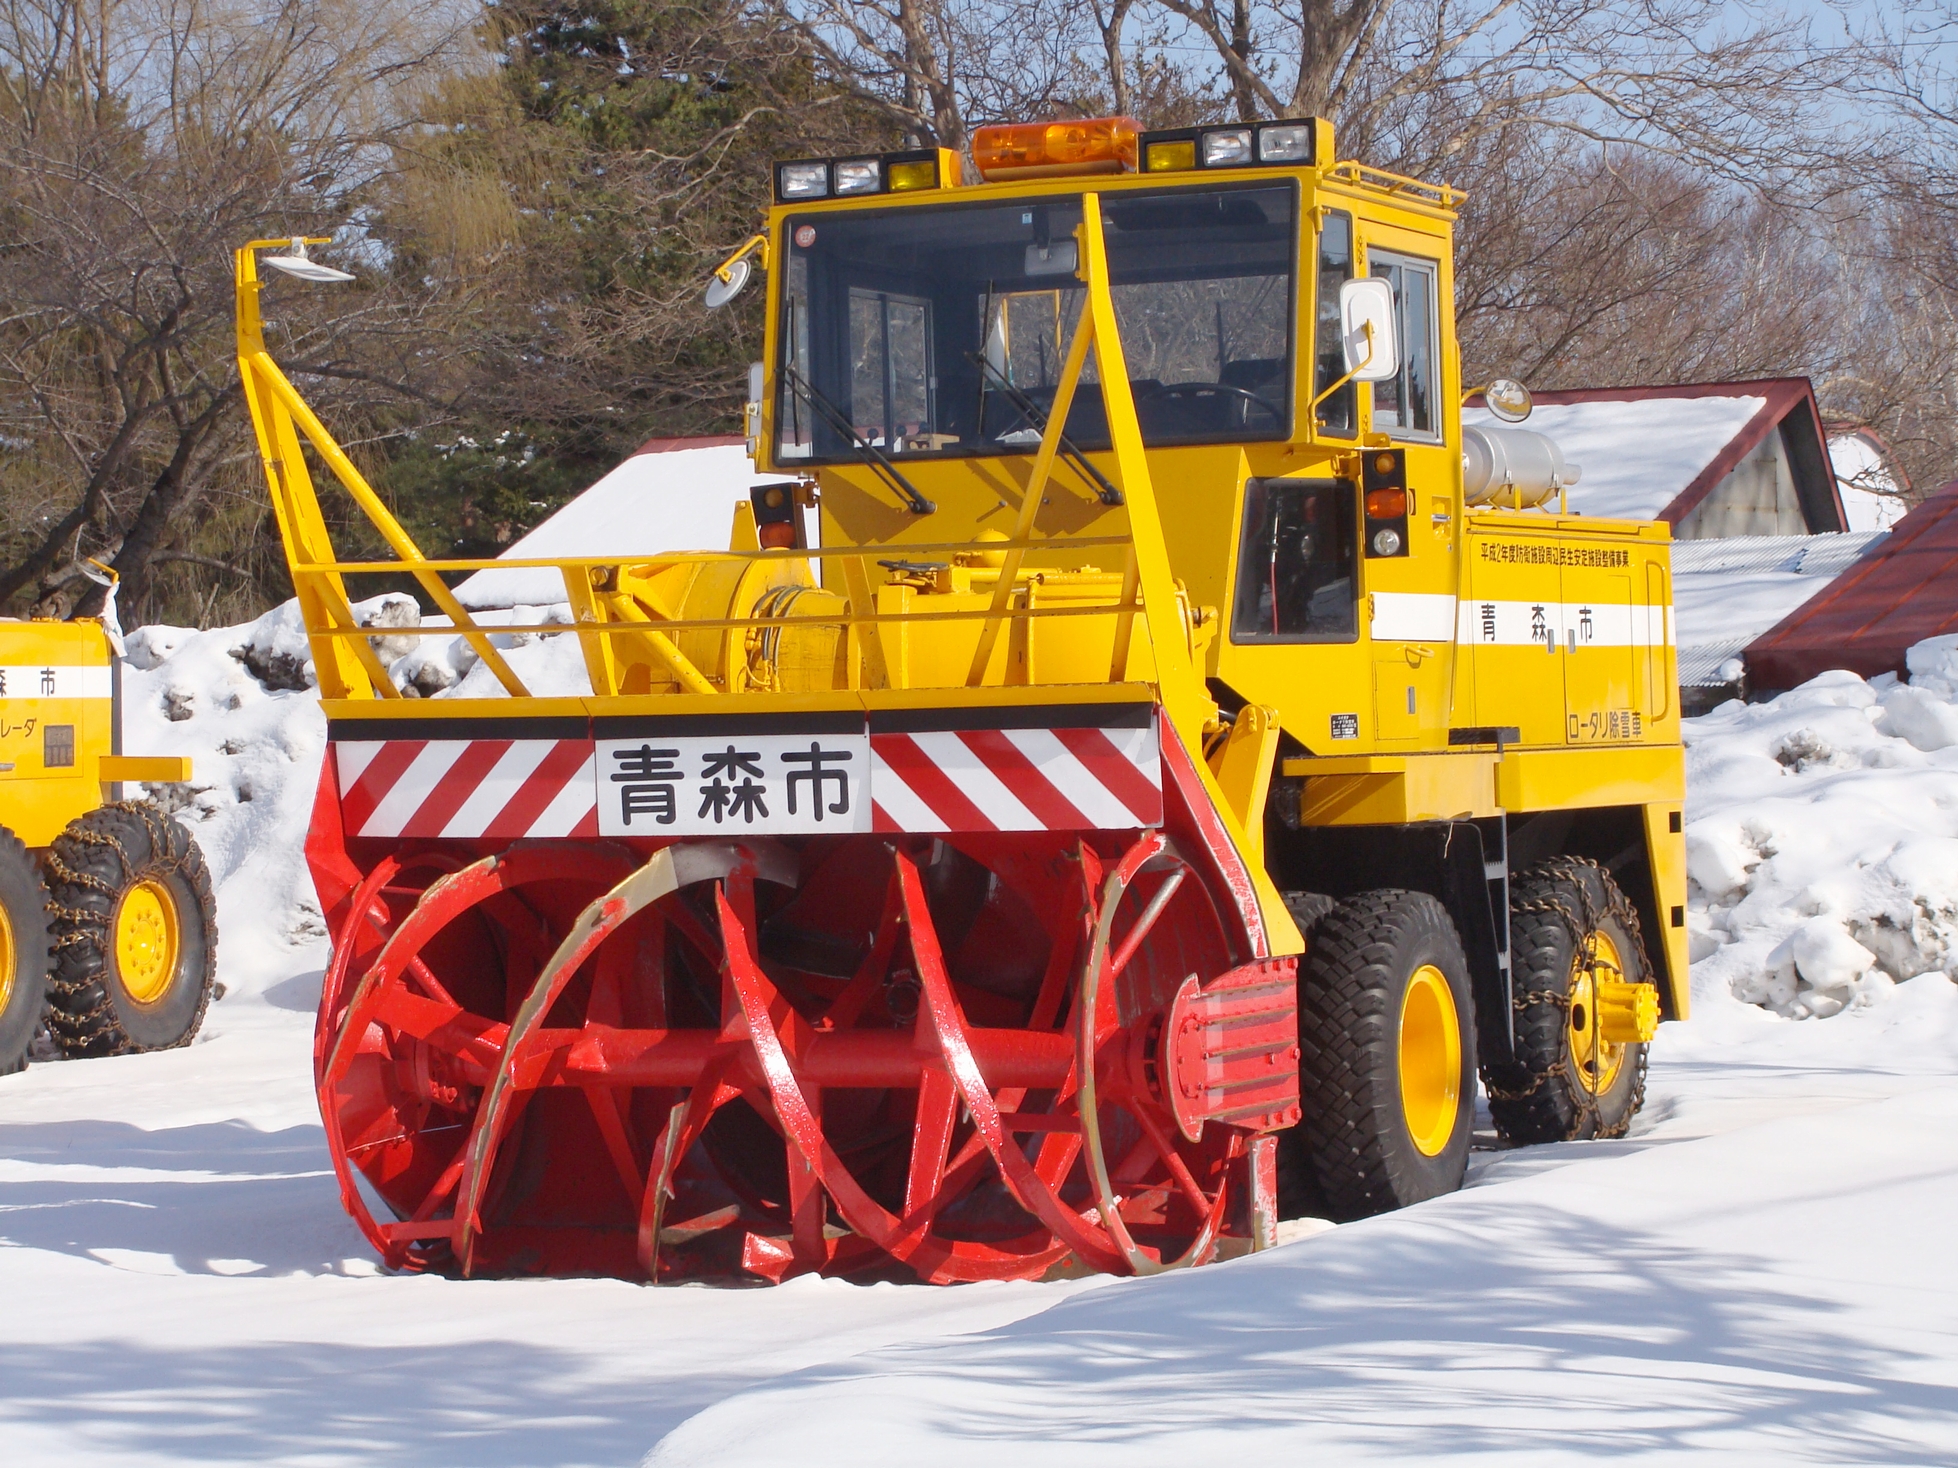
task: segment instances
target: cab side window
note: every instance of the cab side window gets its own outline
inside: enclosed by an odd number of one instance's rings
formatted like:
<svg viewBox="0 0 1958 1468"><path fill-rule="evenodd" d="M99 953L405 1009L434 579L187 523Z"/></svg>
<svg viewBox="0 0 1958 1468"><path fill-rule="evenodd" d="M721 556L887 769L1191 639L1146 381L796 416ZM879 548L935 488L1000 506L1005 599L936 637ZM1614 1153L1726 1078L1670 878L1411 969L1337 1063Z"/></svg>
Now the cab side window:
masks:
<svg viewBox="0 0 1958 1468"><path fill-rule="evenodd" d="M1319 235L1313 344L1314 376L1313 397L1325 392L1345 374L1339 303L1340 287L1353 277L1353 226L1350 214L1328 210ZM1355 386L1348 382L1319 403L1316 412L1319 431L1349 438L1355 431Z"/></svg>
<svg viewBox="0 0 1958 1468"><path fill-rule="evenodd" d="M1354 641L1357 637L1355 486L1348 481L1272 478L1247 481L1232 625L1233 643Z"/></svg>
<svg viewBox="0 0 1958 1468"><path fill-rule="evenodd" d="M1400 337L1400 370L1393 378L1373 384L1373 429L1401 438L1434 440L1440 437L1438 323L1436 306L1437 262L1370 249L1368 259L1371 276L1388 280L1394 294Z"/></svg>

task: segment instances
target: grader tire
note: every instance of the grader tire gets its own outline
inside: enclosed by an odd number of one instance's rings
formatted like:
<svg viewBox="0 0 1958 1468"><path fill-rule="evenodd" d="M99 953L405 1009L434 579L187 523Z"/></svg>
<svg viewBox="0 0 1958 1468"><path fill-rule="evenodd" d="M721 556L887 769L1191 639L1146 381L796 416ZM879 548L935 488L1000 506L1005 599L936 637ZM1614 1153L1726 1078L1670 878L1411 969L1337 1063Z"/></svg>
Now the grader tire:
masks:
<svg viewBox="0 0 1958 1468"><path fill-rule="evenodd" d="M57 1042L68 1056L78 1058L165 1049L188 1044L198 1030L212 996L216 961L215 906L206 862L189 832L154 807L143 803L115 803L76 819L54 842L47 864L54 920L54 966L49 982L49 1021Z"/></svg>
<svg viewBox="0 0 1958 1468"><path fill-rule="evenodd" d="M1459 1189L1468 1160L1474 1099L1474 1030L1466 958L1447 910L1429 894L1383 888L1343 901L1316 924L1300 977L1300 1028L1303 1119L1296 1131L1313 1179L1332 1219L1346 1221L1396 1209Z"/></svg>
<svg viewBox="0 0 1958 1468"><path fill-rule="evenodd" d="M49 922L46 910L47 896L36 861L16 835L0 827L0 1076L23 1068L42 1016L49 960Z"/></svg>
<svg viewBox="0 0 1958 1468"><path fill-rule="evenodd" d="M1518 1144L1623 1136L1645 1098L1646 1045L1638 1043L1610 1046L1595 1034L1595 1015L1586 1011L1582 960L1588 937L1596 962L1621 970L1627 982L1652 982L1636 911L1604 868L1586 859L1559 856L1528 869L1512 882L1511 923L1518 1062L1486 1070L1484 1077L1493 1122L1502 1138Z"/></svg>

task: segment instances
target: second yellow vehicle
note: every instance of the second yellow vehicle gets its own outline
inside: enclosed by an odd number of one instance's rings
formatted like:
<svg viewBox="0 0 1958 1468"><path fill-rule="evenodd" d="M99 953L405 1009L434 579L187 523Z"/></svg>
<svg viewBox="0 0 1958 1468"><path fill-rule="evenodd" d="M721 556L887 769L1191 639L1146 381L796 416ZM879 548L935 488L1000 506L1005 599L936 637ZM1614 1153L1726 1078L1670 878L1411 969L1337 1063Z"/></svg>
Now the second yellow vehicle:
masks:
<svg viewBox="0 0 1958 1468"><path fill-rule="evenodd" d="M205 861L188 831L151 803L121 799L123 781L169 782L189 779L189 761L172 757L132 757L121 754L120 634L109 619L0 621L0 1076L20 1068L43 1024L63 1055L79 1058L187 1044L201 1023L213 992L216 954L215 906Z"/></svg>

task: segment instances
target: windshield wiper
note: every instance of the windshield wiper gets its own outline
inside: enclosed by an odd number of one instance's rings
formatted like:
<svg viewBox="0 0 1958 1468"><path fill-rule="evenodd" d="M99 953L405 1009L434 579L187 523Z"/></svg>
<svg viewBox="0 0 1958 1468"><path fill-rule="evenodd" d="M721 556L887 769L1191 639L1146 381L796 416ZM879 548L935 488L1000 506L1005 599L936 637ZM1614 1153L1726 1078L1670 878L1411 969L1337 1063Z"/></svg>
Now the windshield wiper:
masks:
<svg viewBox="0 0 1958 1468"><path fill-rule="evenodd" d="M1031 398L1011 382L999 368L981 354L968 353L967 357L998 383L998 389L1032 426L1044 436L1047 426L1047 416ZM1059 453L1083 479L1094 486L1100 502L1105 505L1118 506L1126 503L1122 491L1110 482L1063 433L1058 438Z"/></svg>
<svg viewBox="0 0 1958 1468"><path fill-rule="evenodd" d="M810 403L835 432L843 437L860 460L882 478L888 486L902 498L913 513L921 515L935 513L936 504L924 497L875 445L861 435L846 415L793 367L783 363L782 370L791 387Z"/></svg>

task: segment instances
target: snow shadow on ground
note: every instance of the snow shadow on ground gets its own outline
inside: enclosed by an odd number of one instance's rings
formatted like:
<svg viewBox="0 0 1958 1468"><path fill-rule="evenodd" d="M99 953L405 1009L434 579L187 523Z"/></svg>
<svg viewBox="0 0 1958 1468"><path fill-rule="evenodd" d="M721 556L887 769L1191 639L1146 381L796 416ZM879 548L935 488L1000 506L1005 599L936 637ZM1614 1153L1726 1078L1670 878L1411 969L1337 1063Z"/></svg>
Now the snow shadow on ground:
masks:
<svg viewBox="0 0 1958 1468"><path fill-rule="evenodd" d="M1761 1258L1601 1224L1596 1216L1468 1195L1214 1269L1102 1289L977 1337L896 1349L783 1377L720 1404L685 1425L647 1459L648 1468L779 1462L797 1440L823 1446L810 1461L1064 1464L1182 1452L1176 1444L1252 1454L1279 1444L1347 1458L1528 1460L1705 1453L1711 1445L1787 1442L1790 1460L1847 1464L1924 1463L1926 1438L1943 1440L1958 1422L1958 1388L1908 1378L1944 1375L1935 1357L1863 1329L1849 1312L1764 1269ZM880 1426L845 1455L853 1421Z"/></svg>
<svg viewBox="0 0 1958 1468"><path fill-rule="evenodd" d="M593 1381L588 1358L514 1340L481 1340L409 1347L274 1341L182 1352L118 1339L53 1346L0 1344L0 1380L7 1382L3 1433L46 1431L69 1434L78 1456L113 1455L118 1462L223 1463L293 1462L376 1465L627 1465L689 1409L737 1387L738 1381L703 1385L681 1398L670 1378L651 1391L645 1382Z"/></svg>
<svg viewBox="0 0 1958 1468"><path fill-rule="evenodd" d="M315 1014L319 1006L325 970L313 969L283 980L267 988L261 996L266 1003L277 1009L307 1014Z"/></svg>
<svg viewBox="0 0 1958 1468"><path fill-rule="evenodd" d="M71 1121L0 1126L0 1244L84 1257L148 1273L313 1274L341 1272L342 1260L368 1255L366 1246L342 1209L328 1162L322 1127L311 1125L266 1132L235 1121L150 1130L120 1123Z"/></svg>

